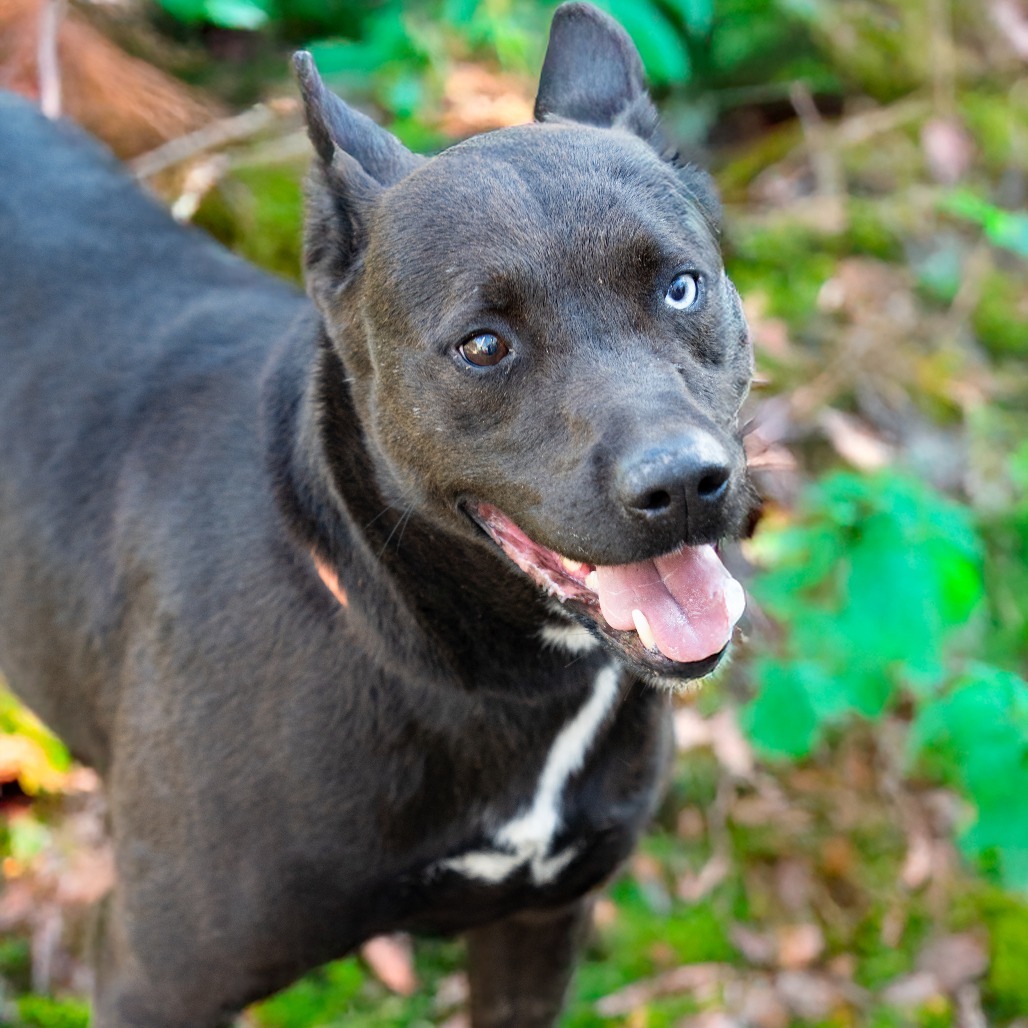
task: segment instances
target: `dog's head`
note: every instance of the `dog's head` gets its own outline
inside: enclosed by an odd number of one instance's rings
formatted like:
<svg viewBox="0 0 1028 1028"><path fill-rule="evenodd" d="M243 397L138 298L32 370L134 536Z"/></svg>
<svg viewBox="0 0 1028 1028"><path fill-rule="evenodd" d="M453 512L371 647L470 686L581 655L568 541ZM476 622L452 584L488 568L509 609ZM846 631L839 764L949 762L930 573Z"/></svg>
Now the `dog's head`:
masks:
<svg viewBox="0 0 1028 1028"><path fill-rule="evenodd" d="M751 376L751 351L737 293L724 272L718 243L720 208L707 174L679 163L665 151L634 46L619 25L589 5L569 2L556 11L532 124L479 135L426 160L326 91L308 54L296 59L316 159L310 184L306 246L307 283L344 365L384 493L455 531L501 548L510 560L638 671L663 677L696 678L715 666L743 606L742 590L722 566L714 545L739 533L751 504L736 419Z"/></svg>

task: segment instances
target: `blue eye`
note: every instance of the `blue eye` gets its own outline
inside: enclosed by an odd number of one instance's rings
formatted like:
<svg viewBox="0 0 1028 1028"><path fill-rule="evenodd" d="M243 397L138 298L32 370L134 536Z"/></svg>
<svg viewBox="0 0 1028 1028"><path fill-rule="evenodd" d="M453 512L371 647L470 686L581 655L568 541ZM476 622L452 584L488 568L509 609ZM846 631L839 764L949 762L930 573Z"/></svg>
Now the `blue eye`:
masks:
<svg viewBox="0 0 1028 1028"><path fill-rule="evenodd" d="M699 296L699 283L698 276L692 272L685 272L676 276L668 288L664 300L667 305L676 310L685 310L695 306Z"/></svg>
<svg viewBox="0 0 1028 1028"><path fill-rule="evenodd" d="M505 342L495 334L486 332L474 336L459 346L460 354L471 364L482 367L491 366L500 362L509 353L509 348Z"/></svg>

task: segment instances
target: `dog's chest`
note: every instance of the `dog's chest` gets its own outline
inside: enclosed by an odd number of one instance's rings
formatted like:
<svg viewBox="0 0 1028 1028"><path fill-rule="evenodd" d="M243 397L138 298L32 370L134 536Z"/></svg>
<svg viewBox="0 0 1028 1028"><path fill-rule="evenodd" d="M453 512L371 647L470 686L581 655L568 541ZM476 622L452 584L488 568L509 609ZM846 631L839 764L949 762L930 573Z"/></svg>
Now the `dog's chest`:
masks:
<svg viewBox="0 0 1028 1028"><path fill-rule="evenodd" d="M618 697L620 673L613 665L599 670L584 702L569 720L557 731L540 767L532 793L524 798L514 815L485 830L483 840L464 851L439 860L428 869L428 875L455 875L482 885L500 886L516 878L531 887L544 888L555 884L563 872L582 856L592 841L590 830L571 824L572 804L570 793L573 782L586 765L606 727ZM574 821L582 822L579 814Z"/></svg>

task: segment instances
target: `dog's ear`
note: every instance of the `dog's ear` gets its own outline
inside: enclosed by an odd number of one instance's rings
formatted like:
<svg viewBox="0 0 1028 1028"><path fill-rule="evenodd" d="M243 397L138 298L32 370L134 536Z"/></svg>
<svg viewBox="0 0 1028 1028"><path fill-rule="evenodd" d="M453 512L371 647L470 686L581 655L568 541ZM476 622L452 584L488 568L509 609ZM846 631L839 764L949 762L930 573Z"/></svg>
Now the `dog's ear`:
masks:
<svg viewBox="0 0 1028 1028"><path fill-rule="evenodd" d="M658 143L657 114L645 87L643 66L637 49L625 30L611 17L588 3L563 3L554 14L535 105L535 118L540 121L552 116L605 128L619 123L652 142Z"/></svg>
<svg viewBox="0 0 1028 1028"><path fill-rule="evenodd" d="M378 194L419 166L423 159L408 151L395 137L343 102L325 86L309 53L301 51L294 55L293 62L303 99L309 136L316 152L308 183L304 244L304 260L309 293L324 313L330 311L338 294L351 278L365 247L367 223Z"/></svg>
<svg viewBox="0 0 1028 1028"><path fill-rule="evenodd" d="M714 183L708 174L695 166L683 163L674 148L668 146L659 126L659 117L645 86L643 65L637 49L626 31L610 16L588 3L571 2L560 5L554 15L535 105L535 119L541 121L553 117L601 127L622 127L634 133L650 144L663 157L678 168L683 184L716 230L720 223L721 209Z"/></svg>
<svg viewBox="0 0 1028 1028"><path fill-rule="evenodd" d="M350 107L327 88L320 76L310 53L300 50L293 56L293 65L297 76L304 105L309 136L322 165L331 166L337 150L350 155L371 178L382 186L390 186L421 165L425 159L410 151L391 134L366 116Z"/></svg>

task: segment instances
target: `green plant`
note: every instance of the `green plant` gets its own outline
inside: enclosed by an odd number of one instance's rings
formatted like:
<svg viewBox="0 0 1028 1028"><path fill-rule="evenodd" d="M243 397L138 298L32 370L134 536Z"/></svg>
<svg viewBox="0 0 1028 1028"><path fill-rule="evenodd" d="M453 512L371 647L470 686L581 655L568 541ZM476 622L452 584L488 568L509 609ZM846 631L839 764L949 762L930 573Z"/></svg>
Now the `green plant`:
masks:
<svg viewBox="0 0 1028 1028"><path fill-rule="evenodd" d="M796 523L759 535L756 547L771 567L755 583L755 595L788 630L779 655L758 661L753 668L757 694L743 713L750 739L769 757L805 758L852 716L878 720L904 696L914 707L909 749L912 765L963 789L976 811L959 838L964 851L1009 887L1028 889L1028 685L1016 673L969 659L984 646L984 636L997 625L987 617L982 601L985 548L972 512L915 480L891 472L871 477L836 472L808 492Z"/></svg>

